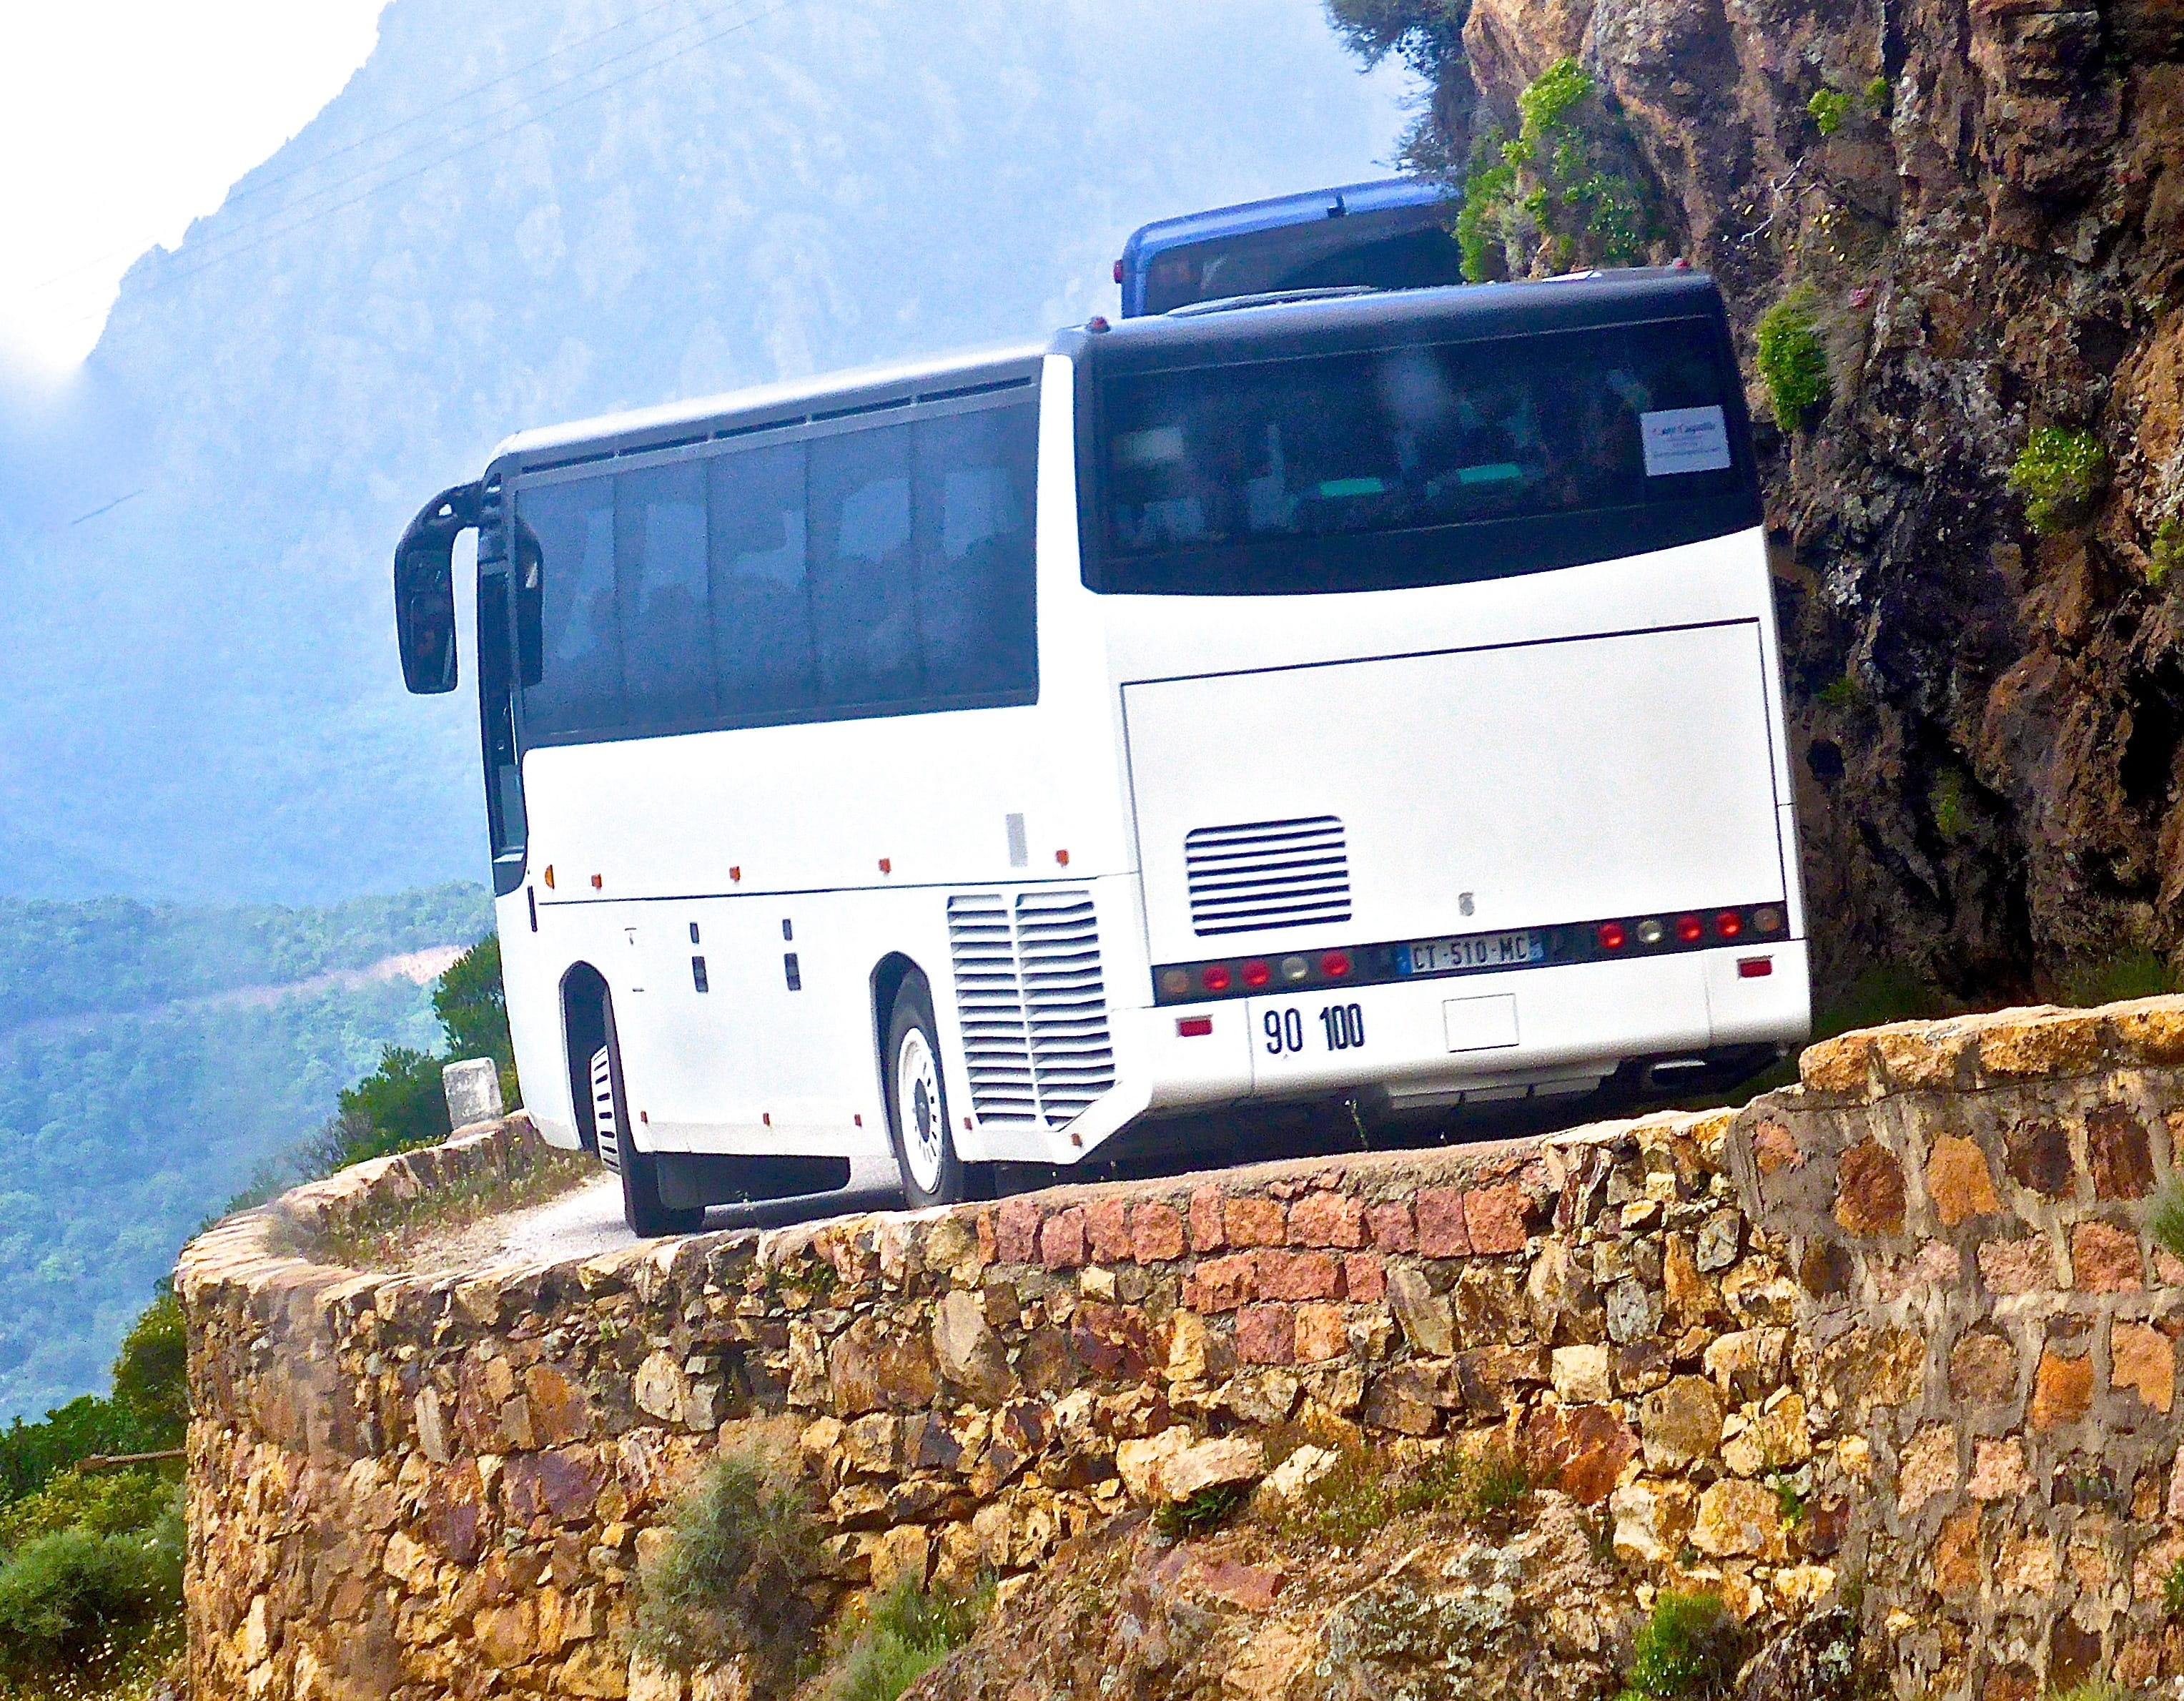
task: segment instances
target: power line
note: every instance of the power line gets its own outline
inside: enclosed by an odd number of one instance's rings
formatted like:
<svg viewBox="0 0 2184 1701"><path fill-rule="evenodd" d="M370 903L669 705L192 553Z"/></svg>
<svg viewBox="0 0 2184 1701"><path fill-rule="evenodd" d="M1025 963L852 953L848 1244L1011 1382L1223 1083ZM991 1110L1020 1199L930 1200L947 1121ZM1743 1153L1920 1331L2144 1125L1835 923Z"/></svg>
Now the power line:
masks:
<svg viewBox="0 0 2184 1701"><path fill-rule="evenodd" d="M554 105L525 115L515 122L455 148L411 170L367 187L351 198L289 222L273 224L281 215L270 215L259 225L273 225L264 235L247 243L220 248L185 269L172 270L139 287L132 293L135 300L157 295L213 267L242 257L482 148L653 71L661 70L691 53L805 3L807 0L777 0L774 4L705 36L650 64L643 64ZM564 87L632 54L624 53L549 87ZM367 171L315 192L309 199L361 181L372 174ZM374 170L422 151L420 148L408 150ZM70 322L84 323L105 315L89 312ZM658 37L646 47L656 47L680 30ZM501 116L515 109L510 108L491 116ZM460 136L465 125L448 134Z"/></svg>

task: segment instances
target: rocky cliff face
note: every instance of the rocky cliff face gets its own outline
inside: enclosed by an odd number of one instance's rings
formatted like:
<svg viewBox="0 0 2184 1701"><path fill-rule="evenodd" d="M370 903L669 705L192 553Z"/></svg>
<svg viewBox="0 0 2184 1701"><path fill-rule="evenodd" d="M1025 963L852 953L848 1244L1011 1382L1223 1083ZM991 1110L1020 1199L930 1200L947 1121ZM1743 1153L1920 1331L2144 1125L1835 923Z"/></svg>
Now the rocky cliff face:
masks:
<svg viewBox="0 0 2184 1701"><path fill-rule="evenodd" d="M2177 778L2184 722L2184 617L2165 569L2184 532L2184 4L2151 0L1334 0L1362 47L1405 48L1436 87L1418 151L1462 164L1492 125L1514 131L1517 95L1564 55L1586 67L1651 182L1674 249L1720 277L1749 352L1759 315L1794 290L1809 290L1829 357L1830 399L1792 432L1761 427L1786 636L1807 862L1827 979L1838 987L1865 963L1900 962L1960 996L2033 990L2071 964L2184 948L2184 812ZM2094 435L2109 471L2095 500L2037 533L2007 477L2032 432L2049 426Z"/></svg>

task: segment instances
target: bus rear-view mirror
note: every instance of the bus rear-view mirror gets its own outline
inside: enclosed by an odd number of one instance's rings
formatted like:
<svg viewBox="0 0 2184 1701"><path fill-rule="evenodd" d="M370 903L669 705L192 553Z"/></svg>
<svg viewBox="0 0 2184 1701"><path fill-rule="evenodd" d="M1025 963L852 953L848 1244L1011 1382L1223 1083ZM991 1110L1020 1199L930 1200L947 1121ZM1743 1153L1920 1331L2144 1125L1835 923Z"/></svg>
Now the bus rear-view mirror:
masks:
<svg viewBox="0 0 2184 1701"><path fill-rule="evenodd" d="M413 694L429 694L452 692L458 682L455 610L452 565L453 545L459 533L476 523L479 489L476 484L450 488L426 505L405 531L395 554L393 588L398 643L406 689Z"/></svg>

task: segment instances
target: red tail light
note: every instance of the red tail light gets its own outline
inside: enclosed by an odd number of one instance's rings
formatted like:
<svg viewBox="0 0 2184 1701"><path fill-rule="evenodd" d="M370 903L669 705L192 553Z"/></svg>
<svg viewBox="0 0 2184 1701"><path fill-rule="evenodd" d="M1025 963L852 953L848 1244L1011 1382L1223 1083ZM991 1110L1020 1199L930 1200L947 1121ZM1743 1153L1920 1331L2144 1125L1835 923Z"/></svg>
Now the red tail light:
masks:
<svg viewBox="0 0 2184 1701"><path fill-rule="evenodd" d="M1685 944L1695 943L1703 937L1705 930L1703 923L1696 915L1685 915L1679 917L1674 926L1679 940Z"/></svg>
<svg viewBox="0 0 2184 1701"><path fill-rule="evenodd" d="M1178 1018L1177 1031L1179 1037L1201 1037L1210 1035L1214 1026L1211 1017L1200 1016Z"/></svg>
<svg viewBox="0 0 2184 1701"><path fill-rule="evenodd" d="M1233 979L1230 970L1224 965L1216 964L1206 967L1201 973L1201 983L1206 991L1216 993L1224 992L1231 986Z"/></svg>
<svg viewBox="0 0 2184 1701"><path fill-rule="evenodd" d="M1602 948L1610 951L1622 950L1627 941L1627 934L1621 923L1610 922L1601 925L1598 930L1599 941Z"/></svg>
<svg viewBox="0 0 2184 1701"><path fill-rule="evenodd" d="M1113 264L1112 275L1114 282L1118 285L1123 282L1124 266L1123 259L1117 259Z"/></svg>
<svg viewBox="0 0 2184 1701"><path fill-rule="evenodd" d="M1770 957L1763 957L1738 959L1737 970L1740 978L1750 979L1771 977L1772 967Z"/></svg>
<svg viewBox="0 0 2184 1701"><path fill-rule="evenodd" d="M1745 929L1741 916L1736 911L1724 911L1715 917L1714 927L1719 937L1726 940L1739 938Z"/></svg>
<svg viewBox="0 0 2184 1701"><path fill-rule="evenodd" d="M1351 957L1346 951L1335 951L1324 954L1320 960L1319 967L1322 973L1331 979L1346 976L1351 972L1352 964Z"/></svg>
<svg viewBox="0 0 2184 1701"><path fill-rule="evenodd" d="M1242 977L1245 986L1255 989L1267 985L1271 979L1271 971L1268 965L1261 960L1245 962L1242 971Z"/></svg>

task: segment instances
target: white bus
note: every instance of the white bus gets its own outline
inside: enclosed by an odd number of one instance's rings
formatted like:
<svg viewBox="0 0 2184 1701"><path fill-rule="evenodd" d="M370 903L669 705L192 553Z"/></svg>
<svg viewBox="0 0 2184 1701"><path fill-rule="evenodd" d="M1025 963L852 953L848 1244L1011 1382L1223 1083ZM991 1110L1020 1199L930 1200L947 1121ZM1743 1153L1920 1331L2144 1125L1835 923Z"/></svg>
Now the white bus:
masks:
<svg viewBox="0 0 2184 1701"><path fill-rule="evenodd" d="M1046 346L791 383L519 435L419 516L397 553L398 628L411 689L454 688L451 540L474 524L485 777L510 1018L526 1099L547 1140L597 1149L644 1235L696 1227L707 1203L841 1185L855 1157L893 1155L912 1204L960 1198L986 1164L1081 1165L1212 1108L1352 1098L1392 1113L1749 1073L1807 1035L1809 985L1769 575L1742 389L1719 293L1702 274L1662 270L1527 284L1228 304L1064 332Z"/></svg>

